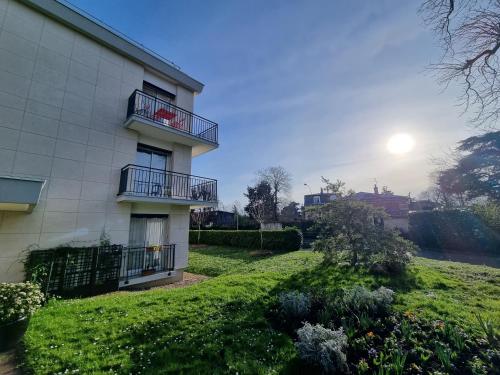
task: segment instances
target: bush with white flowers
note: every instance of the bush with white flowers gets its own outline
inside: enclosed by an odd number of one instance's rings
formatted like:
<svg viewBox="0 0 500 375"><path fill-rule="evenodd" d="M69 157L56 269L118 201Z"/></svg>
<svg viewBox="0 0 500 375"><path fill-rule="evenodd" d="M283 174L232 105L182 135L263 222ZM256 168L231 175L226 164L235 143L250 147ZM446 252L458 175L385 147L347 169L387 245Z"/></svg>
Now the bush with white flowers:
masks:
<svg viewBox="0 0 500 375"><path fill-rule="evenodd" d="M44 300L43 294L37 284L29 282L23 283L0 283L0 325L12 322L22 318L31 316L33 313L41 307Z"/></svg>

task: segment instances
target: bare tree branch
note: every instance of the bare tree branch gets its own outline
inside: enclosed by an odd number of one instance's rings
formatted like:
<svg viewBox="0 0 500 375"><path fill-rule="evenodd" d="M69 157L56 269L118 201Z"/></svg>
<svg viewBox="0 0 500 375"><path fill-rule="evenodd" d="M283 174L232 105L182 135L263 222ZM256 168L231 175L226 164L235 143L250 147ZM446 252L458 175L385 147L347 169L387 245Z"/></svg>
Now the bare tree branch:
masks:
<svg viewBox="0 0 500 375"><path fill-rule="evenodd" d="M494 127L500 115L499 101L500 85L497 78L499 67L500 33L500 0L425 0L420 10L425 22L432 27L443 46L443 56L439 63L431 65L431 69L437 72L439 83L447 87L451 82L455 82L462 86L463 92L459 99L459 104L464 107L464 112L472 112L472 123L478 127Z"/></svg>

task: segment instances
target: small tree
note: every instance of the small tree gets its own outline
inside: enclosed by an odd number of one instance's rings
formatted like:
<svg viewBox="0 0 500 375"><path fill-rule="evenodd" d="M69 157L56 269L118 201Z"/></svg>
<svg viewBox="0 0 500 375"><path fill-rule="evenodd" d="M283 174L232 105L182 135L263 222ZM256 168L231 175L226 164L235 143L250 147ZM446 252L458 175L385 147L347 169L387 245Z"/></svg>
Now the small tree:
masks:
<svg viewBox="0 0 500 375"><path fill-rule="evenodd" d="M370 252L374 250L377 239L377 232L384 230L381 224L386 216L384 211L367 203L346 198L343 198L314 209L321 212L316 217L315 226L319 233L320 240L314 243L314 249L326 253L326 260L332 260L338 254L342 252L347 252L350 256L350 263L353 267L358 264L360 256L368 256Z"/></svg>
<svg viewBox="0 0 500 375"><path fill-rule="evenodd" d="M254 200L247 206L249 214L251 215L253 219L257 221L259 223L260 243L260 248L262 251L263 247L263 236L262 227L265 221L266 217L265 203L261 200Z"/></svg>
<svg viewBox="0 0 500 375"><path fill-rule="evenodd" d="M194 223L198 229L197 243L199 244L200 243L201 231L201 226L205 223L206 219L210 212L202 208L199 208L201 209L191 211L191 219L192 223Z"/></svg>
<svg viewBox="0 0 500 375"><path fill-rule="evenodd" d="M233 204L233 206L232 211L235 216L236 222L236 229L238 232L239 228L239 218L241 211L241 205L239 201L235 201Z"/></svg>

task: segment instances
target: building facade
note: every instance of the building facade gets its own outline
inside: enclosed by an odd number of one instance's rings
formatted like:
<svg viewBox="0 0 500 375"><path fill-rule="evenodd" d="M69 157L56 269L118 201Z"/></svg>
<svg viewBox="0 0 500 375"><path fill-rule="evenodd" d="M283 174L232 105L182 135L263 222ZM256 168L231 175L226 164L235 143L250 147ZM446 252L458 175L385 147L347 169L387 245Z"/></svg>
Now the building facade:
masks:
<svg viewBox="0 0 500 375"><path fill-rule="evenodd" d="M22 261L28 249L45 249L62 245L79 246L95 245L104 238L111 243L134 247L135 256L139 261L132 264L130 259L123 261L124 272L134 275L137 283L167 277L162 266L164 257L170 257L168 275L172 279L179 278L187 265L189 219L191 206L217 206L217 182L212 179L191 175L191 158L218 148L218 125L193 113L194 96L202 91L203 85L166 61L91 19L53 0L0 0L0 281L20 281L24 278ZM164 254L163 245L170 245L170 254Z"/></svg>

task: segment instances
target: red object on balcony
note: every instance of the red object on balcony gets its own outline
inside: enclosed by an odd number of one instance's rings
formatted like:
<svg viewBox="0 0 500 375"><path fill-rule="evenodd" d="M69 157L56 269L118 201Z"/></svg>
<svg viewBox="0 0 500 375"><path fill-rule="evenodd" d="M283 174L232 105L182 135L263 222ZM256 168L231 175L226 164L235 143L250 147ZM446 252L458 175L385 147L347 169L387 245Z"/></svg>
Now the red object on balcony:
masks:
<svg viewBox="0 0 500 375"><path fill-rule="evenodd" d="M164 108L161 108L155 112L154 116L155 120L162 119L169 120L173 119L176 115L175 113L169 111Z"/></svg>
<svg viewBox="0 0 500 375"><path fill-rule="evenodd" d="M186 130L186 128L184 124L184 120L179 120L170 123L170 126L177 129Z"/></svg>

